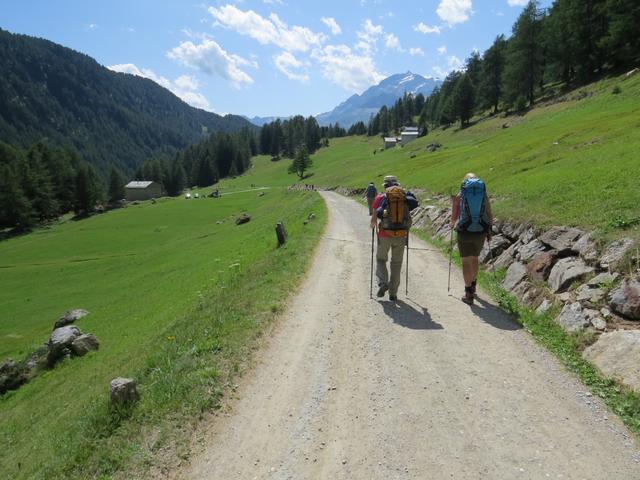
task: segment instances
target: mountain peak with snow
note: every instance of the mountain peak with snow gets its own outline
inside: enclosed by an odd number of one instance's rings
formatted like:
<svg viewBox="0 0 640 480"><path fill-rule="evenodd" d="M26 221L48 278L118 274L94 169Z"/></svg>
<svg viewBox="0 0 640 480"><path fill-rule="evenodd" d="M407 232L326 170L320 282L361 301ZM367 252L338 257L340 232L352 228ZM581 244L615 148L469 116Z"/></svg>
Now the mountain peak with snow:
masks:
<svg viewBox="0 0 640 480"><path fill-rule="evenodd" d="M410 93L414 96L421 93L427 98L435 88L441 84L440 80L423 76L408 71L404 73L392 75L384 79L377 85L371 87L359 95L355 94L336 107L332 111L321 114L316 117L320 125L325 125L338 123L342 126L347 128L358 121L368 122L371 115L375 115L383 105L391 106L406 93Z"/></svg>

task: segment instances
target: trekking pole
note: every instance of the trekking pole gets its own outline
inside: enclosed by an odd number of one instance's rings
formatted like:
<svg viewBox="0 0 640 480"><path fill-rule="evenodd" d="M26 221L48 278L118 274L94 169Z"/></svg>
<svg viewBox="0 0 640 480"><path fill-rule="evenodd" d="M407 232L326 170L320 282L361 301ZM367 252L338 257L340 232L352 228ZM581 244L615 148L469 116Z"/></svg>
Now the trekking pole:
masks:
<svg viewBox="0 0 640 480"><path fill-rule="evenodd" d="M406 274L405 283L405 295L408 296L408 290L409 270L409 237L410 233L411 232L407 231L407 239L406 243L407 255L407 261L405 273Z"/></svg>
<svg viewBox="0 0 640 480"><path fill-rule="evenodd" d="M374 252L374 246L375 228L371 228L372 235L371 238L371 258L370 279L370 299L374 298L373 297L372 295L373 291L373 274Z"/></svg>
<svg viewBox="0 0 640 480"><path fill-rule="evenodd" d="M449 250L450 250L449 256L449 260L448 281L448 289L447 291L449 294L450 290L451 268L452 264L452 255L453 235L453 228L451 228L450 233L450 246Z"/></svg>

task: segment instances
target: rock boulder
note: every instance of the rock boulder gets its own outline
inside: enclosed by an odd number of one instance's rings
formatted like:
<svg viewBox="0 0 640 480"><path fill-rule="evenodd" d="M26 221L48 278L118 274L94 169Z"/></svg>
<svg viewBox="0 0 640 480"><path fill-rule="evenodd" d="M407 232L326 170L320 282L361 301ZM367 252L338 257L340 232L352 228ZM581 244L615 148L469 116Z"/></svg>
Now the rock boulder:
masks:
<svg viewBox="0 0 640 480"><path fill-rule="evenodd" d="M8 357L4 362L0 363L0 395L5 393L10 390L14 390L18 388L28 380L23 368L19 363Z"/></svg>
<svg viewBox="0 0 640 480"><path fill-rule="evenodd" d="M67 312L56 321L54 325L54 330L65 326L71 324L89 314L88 310L80 309L74 309Z"/></svg>
<svg viewBox="0 0 640 480"><path fill-rule="evenodd" d="M623 238L612 243L607 247L600 259L600 266L605 269L615 270L621 267L625 257L630 250L634 247L635 242L631 239L627 238Z"/></svg>
<svg viewBox="0 0 640 480"><path fill-rule="evenodd" d="M592 362L601 370L604 375L618 378L624 384L640 392L640 369L638 365L640 361L640 331L636 330L620 330L602 334L594 344L585 349L583 353L583 357Z"/></svg>
<svg viewBox="0 0 640 480"><path fill-rule="evenodd" d="M68 325L57 329L53 331L48 342L49 354L48 352L47 362L49 366L53 366L57 362L63 358L71 354L70 348L73 341L82 334L76 326Z"/></svg>
<svg viewBox="0 0 640 480"><path fill-rule="evenodd" d="M135 404L139 399L139 394L137 388L137 384L135 380L130 378L124 378L120 377L113 379L110 383L110 401L113 406L125 406Z"/></svg>
<svg viewBox="0 0 640 480"><path fill-rule="evenodd" d="M586 316L580 303L576 303L578 302L565 305L556 321L567 331L570 332L581 330L590 325L590 319Z"/></svg>
<svg viewBox="0 0 640 480"><path fill-rule="evenodd" d="M581 280L595 269L586 265L583 260L573 257L560 259L553 267L549 276L548 282L552 291L556 293L566 290L570 286L572 282Z"/></svg>
<svg viewBox="0 0 640 480"><path fill-rule="evenodd" d="M527 272L530 279L536 281L545 281L549 276L553 266L557 258L557 250L549 250L551 251L539 252L535 254L527 265Z"/></svg>
<svg viewBox="0 0 640 480"><path fill-rule="evenodd" d="M518 284L526 278L527 274L527 270L525 265L520 262L514 262L508 269L504 280L502 284L503 288L508 291L512 292Z"/></svg>
<svg viewBox="0 0 640 480"><path fill-rule="evenodd" d="M586 233L575 228L563 227L552 227L551 229L543 233L540 237L540 241L549 247L558 251L561 256L569 254L573 251L573 247L578 239Z"/></svg>
<svg viewBox="0 0 640 480"><path fill-rule="evenodd" d="M640 320L640 281L636 280L625 280L619 287L612 292L611 297L610 306L613 311L627 318L635 320Z"/></svg>
<svg viewBox="0 0 640 480"><path fill-rule="evenodd" d="M82 356L86 355L90 351L99 349L99 341L94 335L90 334L82 334L73 340L70 346L72 353L76 356Z"/></svg>

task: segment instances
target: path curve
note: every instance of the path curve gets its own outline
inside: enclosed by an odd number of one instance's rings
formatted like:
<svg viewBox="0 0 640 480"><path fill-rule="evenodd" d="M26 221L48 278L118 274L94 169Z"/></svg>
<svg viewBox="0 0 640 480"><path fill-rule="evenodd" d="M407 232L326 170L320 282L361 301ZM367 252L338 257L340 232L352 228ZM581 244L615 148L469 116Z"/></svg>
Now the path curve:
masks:
<svg viewBox="0 0 640 480"><path fill-rule="evenodd" d="M257 366L244 378L229 411L216 417L188 467L177 474L184 479L590 479L625 480L640 479L640 455L637 444L624 426L544 349L482 296L478 306L470 308L458 299L462 276L455 271L452 280L457 295L447 295L447 260L422 241L411 237L409 296L404 296L404 272L398 304L369 299L370 233L364 207L335 193L322 192L330 210L329 223L305 282L265 348L258 353Z"/></svg>

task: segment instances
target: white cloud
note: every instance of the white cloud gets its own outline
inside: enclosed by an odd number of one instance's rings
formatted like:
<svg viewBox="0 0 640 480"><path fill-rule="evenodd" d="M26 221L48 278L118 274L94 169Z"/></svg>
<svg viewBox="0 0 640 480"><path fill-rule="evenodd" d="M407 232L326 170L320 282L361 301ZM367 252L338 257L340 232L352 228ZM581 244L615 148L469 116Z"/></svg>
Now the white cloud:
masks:
<svg viewBox="0 0 640 480"><path fill-rule="evenodd" d="M309 76L305 73L297 73L293 70L304 68L307 64L295 58L295 56L289 52L285 51L274 57L274 61L277 68L291 80L297 80L303 82L309 82Z"/></svg>
<svg viewBox="0 0 640 480"><path fill-rule="evenodd" d="M469 20L469 16L472 12L472 0L441 0L436 12L441 19L451 26L458 23L463 23Z"/></svg>
<svg viewBox="0 0 640 480"><path fill-rule="evenodd" d="M446 66L437 66L433 67L433 71L438 77L443 78L447 76L451 71L458 70L462 70L464 63L462 60L455 56L450 56L447 58L447 62Z"/></svg>
<svg viewBox="0 0 640 480"><path fill-rule="evenodd" d="M185 75L180 76L173 82L165 77L157 75L155 72L149 69L140 69L134 64L129 64L119 64L106 67L113 71L130 74L150 79L173 93L187 103L195 107L211 111L210 105L205 96L198 92L200 85L196 78Z"/></svg>
<svg viewBox="0 0 640 480"><path fill-rule="evenodd" d="M403 51L403 50L400 44L399 38L395 35L391 33L385 36L385 46L389 49L394 49L399 51Z"/></svg>
<svg viewBox="0 0 640 480"><path fill-rule="evenodd" d="M239 68L239 66L258 66L255 62L249 61L238 56L228 53L212 39L204 39L201 43L197 45L190 41L182 42L179 46L174 48L167 53L168 57L182 64L199 70L205 73L213 75L214 74L230 81L234 86L239 87L244 84L252 84L254 81L249 75Z"/></svg>
<svg viewBox="0 0 640 480"><path fill-rule="evenodd" d="M421 47L413 47L409 49L409 54L413 56L424 56L425 54Z"/></svg>
<svg viewBox="0 0 640 480"><path fill-rule="evenodd" d="M366 19L363 25L363 29L357 32L357 36L363 41L370 44L374 44L379 36L383 34L383 27L380 25L374 25L370 19Z"/></svg>
<svg viewBox="0 0 640 480"><path fill-rule="evenodd" d="M99 28L99 25L94 23L91 23L87 25L87 28L90 30L95 30Z"/></svg>
<svg viewBox="0 0 640 480"><path fill-rule="evenodd" d="M209 7L208 11L215 19L219 25L232 29L243 35L249 36L262 44L274 44L288 51L300 51L305 52L315 46L319 46L326 37L322 34L317 34L305 27L297 26L289 27L275 14L271 14L268 19L251 10L243 11L229 4L219 8Z"/></svg>
<svg viewBox="0 0 640 480"><path fill-rule="evenodd" d="M312 53L312 58L320 64L323 70L323 77L349 91L361 91L366 88L381 81L385 76L378 72L372 57L368 55L359 55L355 53L346 45L328 45L320 49L315 49Z"/></svg>
<svg viewBox="0 0 640 480"><path fill-rule="evenodd" d="M443 55L447 53L447 47L444 45L437 48L437 51L439 55Z"/></svg>
<svg viewBox="0 0 640 480"><path fill-rule="evenodd" d="M276 4L283 5L283 4L282 0L262 0L264 4Z"/></svg>
<svg viewBox="0 0 640 480"><path fill-rule="evenodd" d="M513 7L514 6L525 6L528 2L530 0L507 0L508 5Z"/></svg>
<svg viewBox="0 0 640 480"><path fill-rule="evenodd" d="M332 17L322 17L321 20L328 27L333 35L338 35L342 33L341 27L337 24L336 20Z"/></svg>
<svg viewBox="0 0 640 480"><path fill-rule="evenodd" d="M431 26L427 25L422 22L421 22L413 27L414 31L416 31L424 34L428 34L433 33L440 34L442 29L438 26Z"/></svg>

